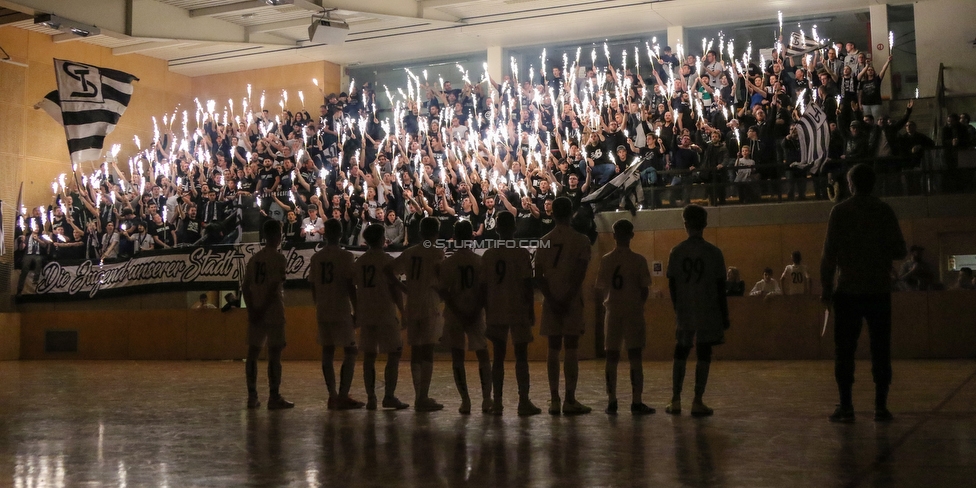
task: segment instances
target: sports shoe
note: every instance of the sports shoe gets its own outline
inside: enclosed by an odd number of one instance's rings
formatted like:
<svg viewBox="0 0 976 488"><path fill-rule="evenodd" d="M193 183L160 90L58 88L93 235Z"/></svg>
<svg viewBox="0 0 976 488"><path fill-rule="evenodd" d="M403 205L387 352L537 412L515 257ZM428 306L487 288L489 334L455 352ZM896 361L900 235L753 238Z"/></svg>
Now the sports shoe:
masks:
<svg viewBox="0 0 976 488"><path fill-rule="evenodd" d="M497 400L492 403L490 410L490 414L498 416L503 415L504 407L500 400Z"/></svg>
<svg viewBox="0 0 976 488"><path fill-rule="evenodd" d="M645 404L641 403L631 403L631 411L633 415L644 415L653 414L657 411L655 409Z"/></svg>
<svg viewBox="0 0 976 488"><path fill-rule="evenodd" d="M291 409L296 405L292 402L289 402L279 395L275 397L269 398L267 406L268 410L272 410Z"/></svg>
<svg viewBox="0 0 976 488"><path fill-rule="evenodd" d="M554 399L550 401L550 406L548 411L550 415L561 415L561 401L558 399Z"/></svg>
<svg viewBox="0 0 976 488"><path fill-rule="evenodd" d="M874 417L874 422L889 422L893 421L893 416L890 411L886 408L883 407L879 409L876 409Z"/></svg>
<svg viewBox="0 0 976 488"><path fill-rule="evenodd" d="M713 409L708 407L699 401L699 402L692 402L691 415L694 417L702 417L709 416L713 415L714 411Z"/></svg>
<svg viewBox="0 0 976 488"><path fill-rule="evenodd" d="M581 415L590 413L592 410L591 408L582 404L577 401L572 402L568 402L563 405L562 413L565 415Z"/></svg>
<svg viewBox="0 0 976 488"><path fill-rule="evenodd" d="M607 406L605 410L605 413L609 415L616 415L618 410L618 402L615 400L611 401L609 401Z"/></svg>
<svg viewBox="0 0 976 488"><path fill-rule="evenodd" d="M438 403L434 399L426 398L428 399L418 400L414 407L415 411L420 412L431 412L441 410L444 408L443 405Z"/></svg>
<svg viewBox="0 0 976 488"><path fill-rule="evenodd" d="M409 405L400 401L397 397L384 397L382 404L382 408L390 408L398 410L409 408Z"/></svg>
<svg viewBox="0 0 976 488"><path fill-rule="evenodd" d="M249 396L247 400L247 409L256 409L260 407L261 403L257 396Z"/></svg>
<svg viewBox="0 0 976 488"><path fill-rule="evenodd" d="M462 400L461 404L458 410L460 414L466 415L471 413L471 403L469 399L467 400Z"/></svg>
<svg viewBox="0 0 976 488"><path fill-rule="evenodd" d="M376 410L377 406L377 400L375 396L376 395L371 395L367 397L367 401L365 407L368 410L373 411L371 410Z"/></svg>
<svg viewBox="0 0 976 488"><path fill-rule="evenodd" d="M336 397L329 396L327 403L327 410L336 410L337 408L337 401Z"/></svg>
<svg viewBox="0 0 976 488"><path fill-rule="evenodd" d="M518 405L517 412L518 416L531 416L541 414L542 412L541 408L535 406L529 399L524 401L520 401Z"/></svg>
<svg viewBox="0 0 976 488"><path fill-rule="evenodd" d="M488 414L492 413L493 407L492 401L491 400L486 398L487 399L483 399L482 406L482 411L484 414Z"/></svg>
<svg viewBox="0 0 976 488"><path fill-rule="evenodd" d="M665 407L665 412L672 415L680 415L681 411L681 404L680 400L673 400Z"/></svg>
<svg viewBox="0 0 976 488"><path fill-rule="evenodd" d="M351 410L358 409L362 408L365 404L350 397L346 396L347 397L338 397L336 404L336 410Z"/></svg>
<svg viewBox="0 0 976 488"><path fill-rule="evenodd" d="M829 416L829 421L839 423L853 423L855 420L855 414L852 406L846 407L838 405L833 414Z"/></svg>

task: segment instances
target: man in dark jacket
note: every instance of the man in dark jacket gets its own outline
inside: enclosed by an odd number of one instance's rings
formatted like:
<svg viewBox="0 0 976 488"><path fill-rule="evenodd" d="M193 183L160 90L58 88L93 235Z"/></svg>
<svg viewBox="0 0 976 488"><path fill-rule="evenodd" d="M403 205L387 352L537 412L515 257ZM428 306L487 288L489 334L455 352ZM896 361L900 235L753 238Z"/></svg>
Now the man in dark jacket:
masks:
<svg viewBox="0 0 976 488"><path fill-rule="evenodd" d="M864 319L868 325L872 363L872 374L876 388L874 421L887 422L893 419L887 407L887 399L892 376L890 352L891 348L891 263L906 256L906 244L896 216L891 207L872 195L876 176L871 167L865 164L856 164L848 174L848 182L852 197L834 207L831 212L824 244L821 265L822 300L827 307L834 305L835 377L840 395L840 405L830 417L831 422L854 422L852 391L854 379L854 354Z"/></svg>

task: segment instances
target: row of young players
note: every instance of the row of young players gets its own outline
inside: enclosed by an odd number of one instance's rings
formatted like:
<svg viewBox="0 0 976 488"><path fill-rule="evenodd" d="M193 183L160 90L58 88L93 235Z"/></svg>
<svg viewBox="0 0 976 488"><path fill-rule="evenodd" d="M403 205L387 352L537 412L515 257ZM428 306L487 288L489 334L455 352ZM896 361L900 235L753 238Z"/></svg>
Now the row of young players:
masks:
<svg viewBox="0 0 976 488"><path fill-rule="evenodd" d="M358 258L338 246L342 230L333 219L325 223L328 245L312 257L309 273L317 314L323 373L329 392L328 409L409 408L395 396L402 345L400 315L411 350L410 363L417 411L438 411L444 406L428 396L433 369L433 350L438 341L451 349L453 374L461 399L460 414L472 411L464 362L466 349L475 351L482 394L482 412L500 415L503 410L502 398L507 340L510 335L514 345L519 416L542 413L530 400L527 346L533 339L535 288L544 296L540 334L548 337L547 373L551 396L549 414L586 414L592 409L576 400L579 336L584 332L582 286L591 252L589 239L571 228L572 201L562 196L552 204L556 227L543 238L536 252L534 274L530 253L524 248L491 248L481 256L464 247L448 257L432 244L438 233L438 221L429 217L420 224L424 245L410 248L394 258L383 252L384 232L380 225L370 225L363 234L369 249ZM702 207L690 206L683 212L689 238L672 250L668 270L669 285L677 319L672 398L666 412L679 415L686 360L693 345L697 348L695 396L690 413L709 416L713 411L702 402L713 346L721 343L729 323L725 291L724 257L719 249L701 238L708 216ZM606 299L607 414L617 413L617 366L623 349L627 349L633 393L631 412L637 415L655 413L643 401L642 349L645 342L644 306L651 281L646 259L629 248L634 226L626 220L613 225L616 248L601 259L597 285ZM282 292L286 262L279 252L280 224L271 220L263 227L267 245L248 261L243 288L249 318L247 363L248 408L258 408L256 359L266 341L268 346L270 395L268 409L292 408L293 404L280 397L281 351L285 344ZM358 351L363 351L363 371L367 402L356 401L349 393ZM375 364L378 354L387 354L383 402L377 400ZM505 212L498 217L497 229L503 239L513 238L516 218ZM471 240L471 223L459 221L454 228L455 241ZM333 364L336 348L344 352L337 386ZM559 393L561 353L565 378L565 398ZM488 355L488 340L493 343L493 362Z"/></svg>

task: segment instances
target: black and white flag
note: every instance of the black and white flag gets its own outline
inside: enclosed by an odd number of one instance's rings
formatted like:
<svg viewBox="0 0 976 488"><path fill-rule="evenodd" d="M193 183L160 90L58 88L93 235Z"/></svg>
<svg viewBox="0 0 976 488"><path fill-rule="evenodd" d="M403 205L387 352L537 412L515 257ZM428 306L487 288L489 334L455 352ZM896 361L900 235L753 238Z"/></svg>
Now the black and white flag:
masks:
<svg viewBox="0 0 976 488"><path fill-rule="evenodd" d="M803 115L797 123L799 135L801 154L801 162L805 165L812 165L811 174L818 174L828 157L828 150L830 142L830 136L829 125L825 111L818 103L808 105Z"/></svg>
<svg viewBox="0 0 976 488"><path fill-rule="evenodd" d="M133 91L132 81L138 81L138 77L119 71L70 61L54 59L58 89L47 94L34 108L44 110L65 128L69 152L73 163L96 160L100 157L105 138L115 127L128 105Z"/></svg>
<svg viewBox="0 0 976 488"><path fill-rule="evenodd" d="M800 56L820 50L825 48L825 45L813 38L804 36L795 32L791 34L790 40L786 49L786 56L790 57L795 56Z"/></svg>

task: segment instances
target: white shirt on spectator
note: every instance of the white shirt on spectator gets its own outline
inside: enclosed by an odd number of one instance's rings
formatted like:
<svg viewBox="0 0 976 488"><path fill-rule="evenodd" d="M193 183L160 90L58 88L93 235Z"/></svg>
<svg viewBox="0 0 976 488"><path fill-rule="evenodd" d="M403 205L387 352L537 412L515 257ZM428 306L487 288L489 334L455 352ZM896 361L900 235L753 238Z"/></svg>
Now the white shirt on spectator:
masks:
<svg viewBox="0 0 976 488"><path fill-rule="evenodd" d="M307 217L302 220L302 227L305 231L305 242L323 242L324 221L320 216L313 221Z"/></svg>
<svg viewBox="0 0 976 488"><path fill-rule="evenodd" d="M782 291L778 282L771 277L769 281L763 280L758 281L750 293L750 296L759 296L763 297L771 295L782 295Z"/></svg>

